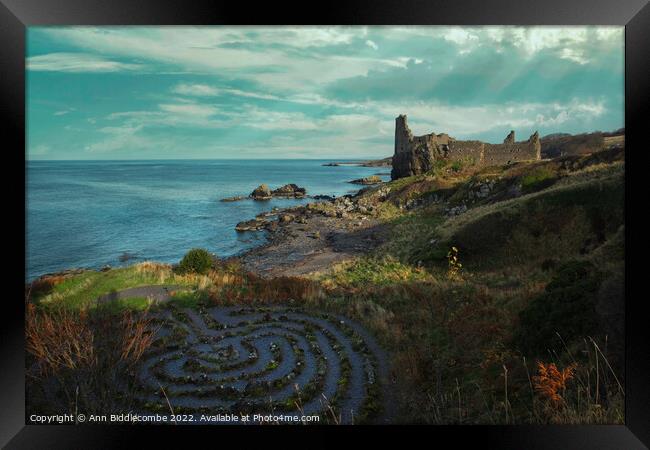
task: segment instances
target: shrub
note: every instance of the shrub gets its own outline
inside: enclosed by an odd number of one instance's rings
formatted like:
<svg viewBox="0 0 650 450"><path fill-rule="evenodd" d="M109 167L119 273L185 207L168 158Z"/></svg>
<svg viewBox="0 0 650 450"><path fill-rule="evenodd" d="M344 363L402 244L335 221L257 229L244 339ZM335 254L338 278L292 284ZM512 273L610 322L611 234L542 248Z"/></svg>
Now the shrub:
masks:
<svg viewBox="0 0 650 450"><path fill-rule="evenodd" d="M564 402L564 397L567 386L567 382L573 378L577 367L576 362L561 370L558 369L555 363L544 364L543 362L537 362L537 368L538 374L532 377L532 381L535 390L540 397L555 407L561 406Z"/></svg>
<svg viewBox="0 0 650 450"><path fill-rule="evenodd" d="M544 355L550 344L558 341L557 333L567 343L577 338L581 338L596 333L598 329L598 318L595 308L596 296L601 280L601 276L594 266L590 262L572 260L559 267L553 279L546 287L544 292L530 303L519 315L519 324L513 336L515 346L525 354L532 356L539 356Z"/></svg>
<svg viewBox="0 0 650 450"><path fill-rule="evenodd" d="M214 258L212 254L205 249L195 248L187 252L180 262L177 269L178 273L193 273L204 274L208 273L213 266Z"/></svg>

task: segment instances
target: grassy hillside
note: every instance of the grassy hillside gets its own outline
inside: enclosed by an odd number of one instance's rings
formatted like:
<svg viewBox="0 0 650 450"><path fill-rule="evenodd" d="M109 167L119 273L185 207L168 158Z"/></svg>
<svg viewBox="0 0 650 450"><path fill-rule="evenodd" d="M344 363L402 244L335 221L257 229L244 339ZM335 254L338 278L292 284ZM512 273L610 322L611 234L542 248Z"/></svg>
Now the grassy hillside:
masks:
<svg viewBox="0 0 650 450"><path fill-rule="evenodd" d="M622 332L624 253L624 152L614 150L592 155L569 157L557 160L480 169L441 166L428 174L399 180L363 193L360 198L377 203L378 214L392 227L392 238L373 255L342 265L318 279L332 290L342 292L339 302L371 324L394 352L397 377L408 382L403 393L405 420L436 423L621 422L623 413L622 370L623 337ZM541 373L551 366L572 372L561 394L548 391ZM450 248L457 248L460 269L449 263ZM593 384L597 371L600 377L598 389Z"/></svg>
<svg viewBox="0 0 650 450"><path fill-rule="evenodd" d="M624 150L614 149L593 154L478 169L469 165L441 163L430 172L365 189L352 200L389 229L389 238L374 252L307 277L263 279L245 271L237 262L217 263L207 275L178 275L167 265L148 263L102 272L85 272L44 280L28 288L29 300L40 310L62 306L74 310L94 309L98 295L133 287L165 284L179 286L172 294L171 306L273 303L298 305L313 309L343 313L358 320L370 329L391 355L399 423L623 423L623 337L622 332L624 261ZM148 307L147 298L120 303L121 310ZM328 210L332 204L320 203L314 209Z"/></svg>

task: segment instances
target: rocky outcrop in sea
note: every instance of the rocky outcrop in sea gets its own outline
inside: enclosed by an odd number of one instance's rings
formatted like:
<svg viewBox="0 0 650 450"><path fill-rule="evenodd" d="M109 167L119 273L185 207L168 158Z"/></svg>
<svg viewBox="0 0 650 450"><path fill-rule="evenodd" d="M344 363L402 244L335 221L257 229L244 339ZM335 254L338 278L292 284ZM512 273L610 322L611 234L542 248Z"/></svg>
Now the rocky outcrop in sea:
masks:
<svg viewBox="0 0 650 450"><path fill-rule="evenodd" d="M284 198L303 198L307 196L307 192L304 187L300 187L294 183L290 183L282 186L272 191L267 184L261 184L256 188L247 196L235 196L221 199L222 202L233 202L243 200L248 198L259 201L269 200L275 197Z"/></svg>

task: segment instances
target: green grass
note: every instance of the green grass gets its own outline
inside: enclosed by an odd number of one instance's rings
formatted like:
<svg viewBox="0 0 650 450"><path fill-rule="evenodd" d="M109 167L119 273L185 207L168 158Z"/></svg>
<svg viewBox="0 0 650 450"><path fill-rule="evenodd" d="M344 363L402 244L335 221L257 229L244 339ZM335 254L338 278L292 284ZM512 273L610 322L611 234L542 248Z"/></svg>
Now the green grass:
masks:
<svg viewBox="0 0 650 450"><path fill-rule="evenodd" d="M50 292L43 295L35 296L34 302L42 306L61 306L76 309L96 306L96 299L100 296L111 292L139 286L152 285L174 284L191 287L196 285L195 278L172 275L170 269L141 270L139 264L127 267L114 269L103 272L89 271L67 277L61 282L55 285ZM138 309L143 303L136 300L131 304Z"/></svg>
<svg viewBox="0 0 650 450"><path fill-rule="evenodd" d="M432 208L412 214L403 215L395 219L391 223L391 232L390 239L379 249L378 253L391 255L404 263L416 264L419 262L426 263L430 262L430 250L433 246L431 242L434 237L436 228L441 225L444 221L442 214L437 208Z"/></svg>
<svg viewBox="0 0 650 450"><path fill-rule="evenodd" d="M548 166L542 166L534 169L524 175L521 179L522 192L527 193L534 192L552 185L558 179L557 171Z"/></svg>
<svg viewBox="0 0 650 450"><path fill-rule="evenodd" d="M598 296L609 300L612 310L618 306L614 300L623 282L624 240L624 167L622 161L610 162L591 156L596 162L587 164L585 158L574 161L575 168L563 170L558 162L517 163L510 166L483 168L478 173L455 172L449 164L438 164L430 174L400 179L367 191L360 197L371 199L379 189L392 188L387 201L375 203L379 217L390 230L390 239L372 254L337 266L331 273L317 275L318 286L305 285L304 292L318 291L318 295L295 295L289 287L297 290L297 279L226 281L216 278L211 285L199 284L198 277L178 277L160 270L136 271L134 267L72 276L55 287L53 293L40 298L43 303L58 302L77 306L91 304L94 298L109 291L149 284L175 284L189 287L175 294L167 307L198 307L208 298L237 303L259 298L298 299L301 306L339 313L361 322L390 353L393 374L399 381L400 391L396 399L400 420L422 423L504 423L504 366L508 366L508 423L545 423L552 419L545 419L528 376L536 374L533 360L523 360L521 352L511 343L521 312L539 299L565 259L588 259L603 273L605 291ZM434 204L407 212L396 206L418 196L444 192L447 199L456 192L455 201L464 199L470 181L498 178L495 190L521 184L523 197L494 196L470 205L469 210L457 217L445 218L442 204ZM446 255L452 245L458 246L463 267L458 281L448 279ZM558 353L542 355L547 362L568 356L561 341L545 342L558 328L551 322L548 334L540 343ZM599 405L615 424L622 420L622 402ZM109 306L116 308L143 308L147 299L135 298ZM606 333L610 349L617 329L612 325L612 332L604 327L595 338L602 345ZM582 412L563 423L579 421L594 422L605 420ZM593 359L581 360L579 369L594 379ZM536 323L522 330L525 336L542 327ZM544 310L534 318L544 321L548 315ZM586 318L582 310L577 310L577 320ZM604 363L596 366L603 377ZM577 343L567 343L573 351Z"/></svg>
<svg viewBox="0 0 650 450"><path fill-rule="evenodd" d="M388 285L396 283L423 280L427 278L427 273L410 265L405 264L391 257L378 258L372 257L364 257L352 262L344 264L338 268L333 275L332 281L338 284L353 287L361 287L369 285L377 286Z"/></svg>
<svg viewBox="0 0 650 450"><path fill-rule="evenodd" d="M472 208L460 216L449 219L436 229L436 235L444 245L452 244L458 246L468 263L474 264L475 268L505 267L535 264L547 259L589 252L601 244L623 224L624 178L621 172L594 179L568 178L554 186L532 194L509 200Z"/></svg>
<svg viewBox="0 0 650 450"><path fill-rule="evenodd" d="M207 293L203 290L190 290L186 291L178 291L173 294L170 301L176 305L180 307L187 308L195 308L207 301L208 297Z"/></svg>

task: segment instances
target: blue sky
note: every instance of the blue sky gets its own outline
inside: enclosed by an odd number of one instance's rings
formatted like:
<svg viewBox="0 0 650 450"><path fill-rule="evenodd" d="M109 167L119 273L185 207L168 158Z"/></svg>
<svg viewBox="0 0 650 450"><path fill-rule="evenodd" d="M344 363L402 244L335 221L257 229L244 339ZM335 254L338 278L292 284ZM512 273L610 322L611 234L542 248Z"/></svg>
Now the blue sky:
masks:
<svg viewBox="0 0 650 450"><path fill-rule="evenodd" d="M407 113L413 133L445 132L457 138L501 142L511 128L521 141L537 130L543 135L556 132L610 131L624 126L624 44L623 27L432 27L33 27L28 30L27 71L28 159L294 158L372 158L392 155L394 142L394 117Z"/></svg>

